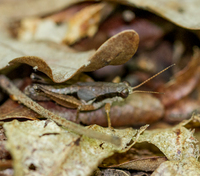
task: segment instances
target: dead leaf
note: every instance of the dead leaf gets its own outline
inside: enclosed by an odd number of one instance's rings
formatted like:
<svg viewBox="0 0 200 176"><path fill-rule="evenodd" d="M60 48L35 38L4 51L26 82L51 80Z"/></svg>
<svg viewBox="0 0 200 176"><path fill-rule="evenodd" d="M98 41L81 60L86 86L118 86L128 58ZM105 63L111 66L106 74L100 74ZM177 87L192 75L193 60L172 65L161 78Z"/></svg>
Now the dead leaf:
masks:
<svg viewBox="0 0 200 176"><path fill-rule="evenodd" d="M113 127L128 126L137 126L152 123L159 120L163 116L164 110L162 105L157 98L151 96L153 95L136 93L129 96L124 102L114 103L111 109L110 113L112 125ZM41 116L25 107L16 103L9 99L0 109L1 114L0 116L0 120L6 119L19 118L37 118ZM79 115L78 122L87 125L95 124L107 127L107 122L105 110L103 106L102 108L94 111L86 112L80 112ZM76 110L63 107L56 104L53 102L49 101L47 102L38 102L41 106L58 115L68 120L75 122L76 120ZM6 107L11 107L7 109ZM10 108L12 109L11 112Z"/></svg>
<svg viewBox="0 0 200 176"><path fill-rule="evenodd" d="M109 176L111 175L118 176L131 176L130 172L117 169L102 169L104 170L99 170L95 172L93 176L103 176L101 175L105 176Z"/></svg>
<svg viewBox="0 0 200 176"><path fill-rule="evenodd" d="M107 158L104 160L103 161L99 167L104 168L112 168L125 169L132 170L149 171L153 171L163 162L167 160L166 157L162 156L162 152L158 153L155 151L151 150L151 147L143 145L145 146L142 149L141 145L139 148L138 144L135 144L130 150L125 153L117 153L108 158Z"/></svg>
<svg viewBox="0 0 200 176"><path fill-rule="evenodd" d="M123 19L123 16L120 14L116 14L112 16L111 16L104 21L99 27L99 29L95 36L92 38L85 38L78 42L73 45L73 48L78 50L81 51L85 51L91 49L98 48L106 39L111 37L122 31L131 29L136 31L138 34L140 38L139 47L140 49L147 48L151 48L157 44L160 39L164 36L164 30L162 29L157 25L146 19L139 18L139 17L135 19L131 22L127 24Z"/></svg>
<svg viewBox="0 0 200 176"><path fill-rule="evenodd" d="M152 2L152 1L145 0L141 1L135 0L127 0L122 3L128 3L126 4L131 5L142 8L142 9L146 9L161 16L174 23L180 26L191 29L200 29L200 19L198 18L200 15L198 8L200 6L200 2L197 0L186 1L172 0L157 0ZM122 1L118 1L118 2L122 2Z"/></svg>
<svg viewBox="0 0 200 176"><path fill-rule="evenodd" d="M11 168L12 168L12 160L6 160L8 161L2 160L0 162L0 175L1 173L2 175L1 170L5 170Z"/></svg>
<svg viewBox="0 0 200 176"><path fill-rule="evenodd" d="M1 1L0 4L0 15L1 19L10 20L18 20L23 18L24 17L39 15L43 15L57 11L58 11L64 8L62 7L67 7L71 5L80 1L81 0L67 0L69 1L61 0L53 0L50 2L47 0L22 0L18 1Z"/></svg>
<svg viewBox="0 0 200 176"><path fill-rule="evenodd" d="M30 18L26 18L21 21L20 26L20 27L17 32L17 36L19 40L24 41L50 41L58 43L61 43L64 37L67 30L67 24L65 23L58 25L53 21L49 19L43 19L31 17Z"/></svg>
<svg viewBox="0 0 200 176"><path fill-rule="evenodd" d="M115 6L113 5L115 4L101 3L97 3L99 4L95 4L86 7L77 13L70 19L68 23L68 27L67 32L64 39L64 42L71 45L72 44L84 37L93 37L96 32L97 32L100 22L106 18L113 10Z"/></svg>
<svg viewBox="0 0 200 176"><path fill-rule="evenodd" d="M193 90L197 85L199 81L200 77L200 53L199 49L196 48L195 52L193 57L186 67L175 75L173 80L172 80L165 85L164 88L160 88L159 91L166 93L161 97L161 101L164 105L165 106L169 106L187 95L193 91Z"/></svg>
<svg viewBox="0 0 200 176"><path fill-rule="evenodd" d="M169 123L173 123L182 122L180 121L190 118L194 111L195 113L199 112L200 110L199 106L200 104L198 100L195 100L187 97L180 100L171 106L166 108L165 113L164 120Z"/></svg>
<svg viewBox="0 0 200 176"><path fill-rule="evenodd" d="M158 147L164 154L167 158L169 160L175 160L180 161L185 158L189 158L192 157L198 159L199 155L199 148L197 144L198 141L196 139L193 134L194 132L187 129L184 126L188 123L193 120L193 116L191 119L172 128L166 129L157 129L150 131L145 131L140 137L138 141L139 142L146 142L151 143Z"/></svg>
<svg viewBox="0 0 200 176"><path fill-rule="evenodd" d="M102 21L112 12L114 8L114 4L102 3L95 4L88 4L88 6L85 5L81 10L77 12L70 18L67 16L63 21L59 21L59 26L53 17L44 17L46 18L32 17L26 18L21 20L19 29L17 33L18 39L25 41L52 41L57 43L61 43L64 40L65 43L72 44L82 38L87 36L92 37L96 32L101 21ZM66 9L63 13L68 11ZM68 10L70 11L71 6ZM69 18L67 21L66 18ZM71 8L74 9L74 7Z"/></svg>
<svg viewBox="0 0 200 176"><path fill-rule="evenodd" d="M139 38L136 32L132 30L124 31L106 41L96 52L92 51L77 53L71 51L66 48L54 47L57 45L50 45L46 43L31 43L17 42L19 41L4 39L0 44L0 62L1 66L0 69L7 69L9 65L20 63L25 63L31 65L35 69L43 72L50 77L53 81L58 83L63 82L71 78L76 74L83 72L93 71L107 65L118 65L122 64L126 62L133 56L136 51L138 46Z"/></svg>
<svg viewBox="0 0 200 176"><path fill-rule="evenodd" d="M135 93L130 95L122 102L114 102L111 108L110 114L112 126L118 127L121 126L133 126L152 123L159 120L162 116L164 112L163 106L162 105L159 100L151 95L147 94ZM80 122L87 125L92 124L97 124L103 126L107 126L106 114L105 111L104 107L100 109L95 111L87 112L81 112L79 116Z"/></svg>
<svg viewBox="0 0 200 176"><path fill-rule="evenodd" d="M20 119L24 120L25 119L34 120L38 120L39 116L40 118L41 116L30 109L29 109L24 106L19 104L19 103L12 101L14 100L8 99L10 100L7 100L4 104L0 106L0 120L9 120L16 119L20 120Z"/></svg>
<svg viewBox="0 0 200 176"><path fill-rule="evenodd" d="M5 160L7 160L10 156L9 152L7 151L5 147L6 141L7 139L5 135L5 131L2 126L2 125L1 123L0 130L0 161ZM1 167L0 165L0 169L1 171Z"/></svg>
<svg viewBox="0 0 200 176"><path fill-rule="evenodd" d="M147 158L138 159L131 161L125 162L127 163L122 163L117 165L109 166L112 168L116 168L132 170L136 170L149 171L153 171L159 167L160 165L161 164L167 160L166 157L145 157Z"/></svg>
<svg viewBox="0 0 200 176"><path fill-rule="evenodd" d="M200 175L200 164L195 158L191 157L187 158L186 158L180 161L167 161L163 163L156 169L152 175L153 176L161 176L159 175L166 176L172 176L170 175L177 176L196 176Z"/></svg>
<svg viewBox="0 0 200 176"><path fill-rule="evenodd" d="M103 128L95 125L88 128L110 135L116 135L123 139L121 147L115 147L114 145L82 136L80 136L65 130L56 125L54 122L50 122L46 125L46 121L33 121L19 122L15 120L14 121L6 123L4 125L8 139L6 146L12 155L13 159L13 164L15 171L15 175L28 175L32 174L51 175L89 175L96 169L103 159L111 155L115 152L123 152L130 148L137 140L140 134L144 131L147 126L142 128L139 131L131 129L118 130L112 131L112 130Z"/></svg>

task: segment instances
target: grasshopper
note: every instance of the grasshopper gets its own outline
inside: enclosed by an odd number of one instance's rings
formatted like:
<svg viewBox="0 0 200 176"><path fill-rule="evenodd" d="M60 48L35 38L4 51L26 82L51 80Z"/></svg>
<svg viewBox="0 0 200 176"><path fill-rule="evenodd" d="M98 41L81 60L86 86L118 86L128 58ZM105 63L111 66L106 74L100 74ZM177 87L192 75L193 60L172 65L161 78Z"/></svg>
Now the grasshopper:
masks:
<svg viewBox="0 0 200 176"><path fill-rule="evenodd" d="M117 101L122 101L130 95L130 94L138 92L154 93L158 93L160 92L143 91L135 90L158 75L176 64L173 64L143 82L135 87L131 87L128 82L113 83L111 82L78 82L70 85L66 84L58 84L50 85L42 83L37 83L27 87L25 93L33 99L43 101L51 99L57 103L68 108L73 108L77 109L77 113L76 118L78 118L79 111L90 111L95 110L105 105L108 123L108 127L112 128L111 127L110 115L109 115L111 103ZM42 78L36 75L32 75L32 79L33 78L42 82Z"/></svg>

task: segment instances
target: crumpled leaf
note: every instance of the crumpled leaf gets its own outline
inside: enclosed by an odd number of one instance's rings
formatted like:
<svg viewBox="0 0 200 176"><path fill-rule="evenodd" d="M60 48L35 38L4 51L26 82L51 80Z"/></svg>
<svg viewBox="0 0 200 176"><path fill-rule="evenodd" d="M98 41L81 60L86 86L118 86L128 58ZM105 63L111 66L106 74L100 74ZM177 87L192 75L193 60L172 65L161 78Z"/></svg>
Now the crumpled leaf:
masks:
<svg viewBox="0 0 200 176"><path fill-rule="evenodd" d="M183 160L181 159L192 157L198 159L199 155L199 148L197 144L198 141L196 139L193 134L194 132L195 131L191 131L184 127L185 123L185 122L183 122L178 125L172 128L166 129L157 129L150 131L145 131L140 137L138 141L139 142L146 142L151 143L158 147L164 154L169 160ZM187 121L188 124L190 122L188 121Z"/></svg>
<svg viewBox="0 0 200 176"><path fill-rule="evenodd" d="M166 129L158 129L151 131L145 131L140 137L138 141L138 142L142 142L146 141L153 144L159 148L165 155L170 161L167 161L161 164L157 169L152 175L158 176L161 172L167 175L182 175L186 176L190 173L192 176L193 174L191 173L198 173L200 172L198 159L199 157L199 148L197 139L193 136L194 131L187 130L185 126L187 126L191 123L200 123L200 119L199 116L198 116L193 115L189 120L186 120L182 122L176 126L172 128Z"/></svg>
<svg viewBox="0 0 200 176"><path fill-rule="evenodd" d="M199 19L200 14L199 10L200 2L197 0L184 1L174 0L156 0L152 1L144 0L137 1L139 0L126 0L122 2L125 3L127 3L129 5L133 5L142 8L144 8L163 17L176 24L183 27L191 29L200 29L200 17ZM117 2L121 2L123 1L119 1Z"/></svg>
<svg viewBox="0 0 200 176"><path fill-rule="evenodd" d="M132 30L128 30L120 33L114 36L101 45L99 49L95 53L95 51L82 52L76 53L64 47L60 47L55 45L51 45L46 43L29 43L19 42L12 40L5 39L0 42L0 69L5 69L11 64L21 63L25 63L30 65L36 69L43 72L50 77L53 81L58 83L63 82L69 79L75 75L82 72L93 71L107 65L118 65L122 64L126 62L133 56L136 51L138 46L139 38L136 32Z"/></svg>
<svg viewBox="0 0 200 176"><path fill-rule="evenodd" d="M65 130L57 126L54 122L50 121L33 121L19 122L15 120L11 122L4 123L4 127L6 131L6 135L8 139L6 146L12 155L13 159L13 163L15 171L15 175L47 175L88 175L92 173L98 166L104 158L111 156L115 152L123 152L128 150L137 140L140 134L144 131L147 126L142 127L139 131L131 129L117 130L112 131L112 130L103 128L99 126L95 125L88 127L89 128L103 133L112 134L119 136L122 140L122 144L119 148L111 144L90 138L84 136L80 136Z"/></svg>
<svg viewBox="0 0 200 176"><path fill-rule="evenodd" d="M156 169L152 175L153 176L161 176L159 175L166 176L196 176L200 175L200 164L197 160L192 157L188 158L186 158L180 161L167 161L161 164L158 169Z"/></svg>

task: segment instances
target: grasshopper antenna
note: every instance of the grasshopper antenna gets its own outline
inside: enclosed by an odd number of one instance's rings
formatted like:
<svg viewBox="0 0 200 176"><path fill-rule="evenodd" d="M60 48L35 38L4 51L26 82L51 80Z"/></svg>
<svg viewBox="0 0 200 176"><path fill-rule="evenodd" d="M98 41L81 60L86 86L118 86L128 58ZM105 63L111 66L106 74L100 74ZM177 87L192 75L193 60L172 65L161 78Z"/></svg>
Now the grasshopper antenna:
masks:
<svg viewBox="0 0 200 176"><path fill-rule="evenodd" d="M163 92L159 92L149 91L144 91L136 90L131 93L146 93L153 94L151 93L156 94L165 94Z"/></svg>
<svg viewBox="0 0 200 176"><path fill-rule="evenodd" d="M132 90L139 88L141 86L147 82L154 78L160 74L167 70L176 64L173 64L164 69L163 70L143 82L141 84L137 85L138 86L132 87ZM144 92L148 93L148 92L151 93L151 92L148 91L144 91ZM156 93L156 92L152 92L152 93ZM136 91L133 91L133 92L136 92ZM139 92L138 90L137 92ZM140 91L141 92L141 91ZM158 92L157 93L158 93Z"/></svg>

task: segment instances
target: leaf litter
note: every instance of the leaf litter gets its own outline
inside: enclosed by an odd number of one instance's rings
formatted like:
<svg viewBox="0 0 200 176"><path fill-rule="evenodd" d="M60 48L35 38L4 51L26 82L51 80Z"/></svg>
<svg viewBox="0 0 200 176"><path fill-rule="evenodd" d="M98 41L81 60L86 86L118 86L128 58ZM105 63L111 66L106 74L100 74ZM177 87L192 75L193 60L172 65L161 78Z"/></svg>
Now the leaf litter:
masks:
<svg viewBox="0 0 200 176"><path fill-rule="evenodd" d="M132 132L132 137L128 136L126 143L122 140L122 144L124 145L124 149L116 149L116 146L108 143L89 138L84 136L74 137L72 140L72 145L70 144L73 150L74 151L68 153L69 149L70 148L66 148L66 153L55 166L53 169L58 166L62 166L64 169L65 163L69 162L67 157L69 153L71 158L79 158L74 150L85 152L83 150L88 147L84 142L86 142L90 145L94 146L91 153L95 153L96 149L104 150L107 146L111 146L112 149L108 150L107 154L103 155L102 158L99 155L99 160L93 165L91 171L88 165L82 169L83 173L92 173L92 170L96 169L103 159L111 155L117 151L120 152L126 152L130 147L136 143L141 143L147 142L152 144L158 147L158 148L169 161L161 161L163 162L153 174L154 175L158 175L162 174L169 175L199 175L199 162L197 161L199 156L199 151L197 141L192 134L195 132L187 129L189 127L193 128L197 126L198 128L199 116L193 116L190 120L182 122L174 127L167 129L160 129L144 131L147 126L143 127L136 135L136 131ZM41 71L45 73L49 76L56 82L64 82L63 76L62 74L62 79L55 76L58 67L54 69L50 63L46 61L46 57L44 54L38 56L36 52L34 53L32 58L28 57L32 52L27 50L27 52L17 47L17 45L22 46L21 48L26 47L20 42L12 41L9 43L9 40L4 38L4 42L2 45L3 51L8 51L6 55L2 55L1 59L8 55L14 51L12 58L3 61L2 59L0 63L2 71L6 70L10 67L6 66L11 62L11 66L21 62L26 63L30 59L29 64L36 69L41 69ZM188 67L181 72L177 74L176 80L168 84L172 92L173 96L169 97L169 103L163 103L164 106L171 106L178 101L187 96L192 92L197 85L199 72L198 74L198 58L195 62L193 58ZM191 8L185 9L186 3L181 4L177 2L173 3L170 2L166 4L166 2L162 1L156 1L155 4L148 5L149 10L155 10L162 15L168 18L167 13L168 12L174 12L174 7L175 7L175 13L178 12L181 14L177 14L170 20L180 25L193 28L199 27L194 24L199 20L190 20L190 23L185 16L189 15ZM75 134L63 129L59 128L63 132L52 132L42 133L38 138L55 138L60 141L59 136L64 133L69 133L73 136L79 136ZM34 121L20 122L14 121L12 122L3 122L5 123L4 127L6 128L13 124L18 125L26 125L26 123L42 123L45 127L44 122L48 128L48 124L53 124L57 127L53 128L56 129L59 127L53 122L41 121ZM76 51L71 49L67 49L57 45L52 44L51 49L57 49L57 51L61 51L64 53L76 54ZM143 159L127 163L128 164L133 164L128 166L127 168L140 169L145 162L138 163ZM35 165L41 161L37 161L36 163L27 163L30 165L26 166L26 171L32 173L37 171L38 165ZM165 4L165 6L167 11L162 11L163 13L158 12L159 11L156 5L158 3ZM44 63L44 66L48 66L46 71L43 66L42 69L35 64L38 61ZM95 51L90 51L83 56L85 57L90 57L94 56ZM98 126L91 126L87 127L100 131L102 128ZM103 133L107 133L110 134L114 132L103 127ZM81 70L81 65L76 71L71 74L72 76L78 73L78 71L86 71L88 70ZM142 168L146 170L150 170L151 166L147 158L147 167ZM13 153L13 157L17 155L14 151L20 149L16 147L10 152ZM19 59L17 63L12 60L17 57L23 57L23 59ZM194 3L190 3L187 7L197 7ZM184 84L184 75L188 76L187 77L187 84ZM68 168L68 171L76 172L78 169L70 170L69 166L65 166ZM49 46L49 42L48 44L40 42L43 45L48 48ZM109 64L103 61L100 65L103 66ZM120 137L124 136L127 137L125 133L126 133L127 128ZM142 6L142 2L138 6L145 7L148 3L144 1L146 5ZM172 9L168 8L169 4L174 5ZM66 78L67 79L71 78L65 72ZM19 164L23 165L24 163L21 159ZM135 168L134 167L134 163L140 165ZM190 15L196 13L194 9ZM82 144L87 147L78 147ZM22 152L18 155L24 157ZM16 143L15 139L10 143ZM97 144L99 145L93 145L93 141ZM180 92L176 90L182 88ZM36 130L34 130L33 134L36 133L37 134ZM44 160L48 160L50 158L44 158ZM52 59L55 64L57 61ZM92 162L93 157L89 158ZM114 58L116 53L120 54L116 52L113 55ZM8 149L11 144L8 143ZM22 143L18 144L23 147ZM23 170L20 170L19 173L23 172ZM20 18L24 16L22 13ZM84 170L85 168L89 168L88 170ZM180 17L177 23L178 16ZM105 56L103 55L99 55L100 57ZM72 3L70 0L68 4ZM15 45L10 44L11 43L15 43ZM105 54L108 56L109 52ZM40 13L38 10L36 13ZM10 48L9 52L8 50L9 46ZM59 57L56 54L55 57ZM176 95L179 95L177 99ZM7 118L6 114L4 118ZM40 142L40 139L36 140ZM77 165L80 171L80 167ZM91 68L87 69L90 71ZM161 97L161 101L164 102L162 99ZM130 0L129 2L134 2ZM48 53L50 51L47 49ZM12 127L11 131L14 129ZM10 133L8 130L6 132ZM118 131L116 129L116 134ZM47 139L50 141L52 139ZM34 149L32 155L35 151ZM75 161L75 166L77 163ZM181 83L181 86L178 84ZM187 23L185 26L185 22ZM69 136L66 138L70 138ZM26 143L28 140L24 142ZM125 41L122 42L126 43ZM78 161L79 159L75 160Z"/></svg>
<svg viewBox="0 0 200 176"><path fill-rule="evenodd" d="M58 126L52 121L45 125L46 121L35 121L19 122L15 120L4 125L8 139L6 146L13 156L15 173L17 175L78 175L88 175L92 173L97 167L103 159L111 155L115 152L121 152L125 151L130 147L137 141L140 134L144 131L147 126L142 128L138 131L133 129L115 130L113 133L110 129L106 129L99 126L95 125L88 127L89 128L103 133L104 134L113 134L119 136L122 140L122 145L119 147L114 146L114 145L93 139L84 136L80 136L63 129ZM132 145L127 145L130 143L131 139L133 139Z"/></svg>

